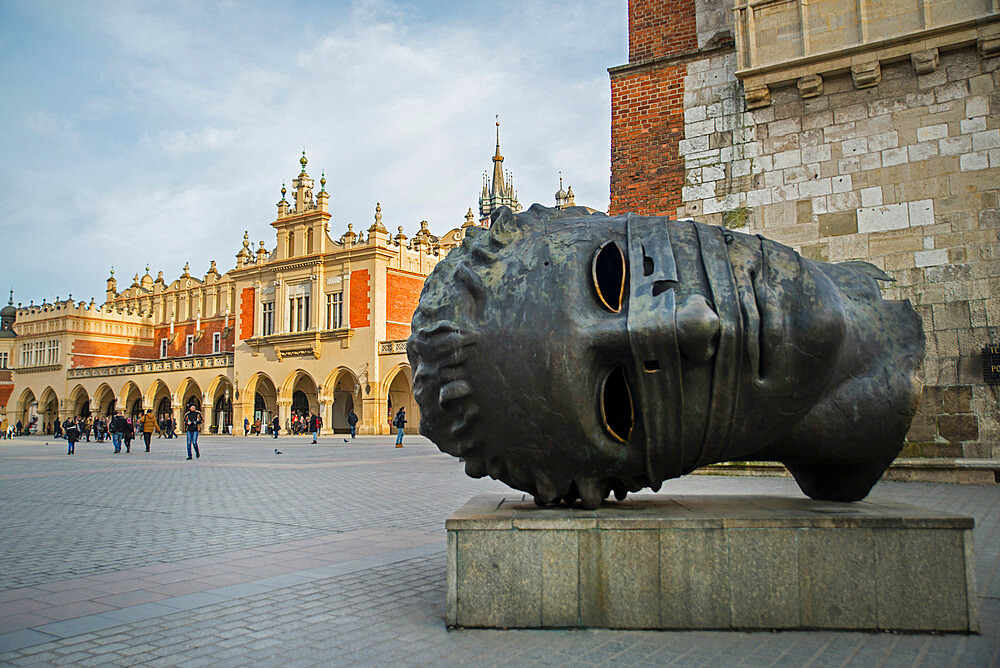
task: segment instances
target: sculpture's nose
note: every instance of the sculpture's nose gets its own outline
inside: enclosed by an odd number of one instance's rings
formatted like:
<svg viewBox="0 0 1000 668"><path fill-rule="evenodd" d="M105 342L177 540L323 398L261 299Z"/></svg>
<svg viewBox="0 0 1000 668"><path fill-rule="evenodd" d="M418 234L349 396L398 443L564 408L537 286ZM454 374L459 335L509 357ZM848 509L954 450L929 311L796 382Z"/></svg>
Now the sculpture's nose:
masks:
<svg viewBox="0 0 1000 668"><path fill-rule="evenodd" d="M711 359L715 352L720 328L719 317L701 294L694 294L684 297L678 306L675 315L678 346L682 355L693 362L702 363Z"/></svg>

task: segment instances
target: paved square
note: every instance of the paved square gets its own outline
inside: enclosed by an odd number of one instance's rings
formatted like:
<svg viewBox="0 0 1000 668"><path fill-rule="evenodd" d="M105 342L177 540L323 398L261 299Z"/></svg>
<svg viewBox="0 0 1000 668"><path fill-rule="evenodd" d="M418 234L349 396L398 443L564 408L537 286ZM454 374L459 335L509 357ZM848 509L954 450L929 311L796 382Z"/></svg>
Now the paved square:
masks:
<svg viewBox="0 0 1000 668"><path fill-rule="evenodd" d="M75 456L66 456L63 442L34 437L0 442L0 658L4 665L386 665L744 665L748 666L993 665L1000 660L1000 487L880 482L872 497L916 504L974 516L981 632L980 636L786 632L778 633L576 631L448 631L445 627L445 518L473 494L509 491L498 482L467 479L460 464L420 437L408 437L405 449L392 448L393 437L363 437L346 445L341 437L327 437L314 447L308 437L266 438L202 437L202 459L186 462L183 440L154 439L151 453L112 454L110 444L80 443ZM790 479L692 476L665 484L661 494L801 494Z"/></svg>

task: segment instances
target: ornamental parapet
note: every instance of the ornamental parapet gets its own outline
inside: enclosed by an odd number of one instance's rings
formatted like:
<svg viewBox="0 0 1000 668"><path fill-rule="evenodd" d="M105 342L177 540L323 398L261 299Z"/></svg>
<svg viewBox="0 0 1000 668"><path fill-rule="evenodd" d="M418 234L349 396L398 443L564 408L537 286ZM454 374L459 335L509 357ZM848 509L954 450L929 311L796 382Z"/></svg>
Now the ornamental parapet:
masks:
<svg viewBox="0 0 1000 668"><path fill-rule="evenodd" d="M71 379L127 375L210 368L223 368L233 366L233 353L228 353L144 361L126 364L72 369L68 370L67 377Z"/></svg>
<svg viewBox="0 0 1000 668"><path fill-rule="evenodd" d="M379 355L385 355L402 353L406 354L406 347L407 339L403 339L399 340L379 341Z"/></svg>

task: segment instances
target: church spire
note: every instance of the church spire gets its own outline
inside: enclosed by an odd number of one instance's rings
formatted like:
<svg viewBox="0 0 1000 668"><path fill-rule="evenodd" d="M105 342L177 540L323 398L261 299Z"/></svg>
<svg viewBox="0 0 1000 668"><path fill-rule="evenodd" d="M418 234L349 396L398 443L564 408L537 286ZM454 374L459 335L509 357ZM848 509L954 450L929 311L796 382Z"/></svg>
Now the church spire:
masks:
<svg viewBox="0 0 1000 668"><path fill-rule="evenodd" d="M501 206L509 206L513 212L521 212L521 207L517 201L516 194L513 187L513 179L509 172L505 171L503 166L504 158L500 149L499 129L500 125L499 115L496 115L496 141L495 152L492 160L494 164L493 173L491 181L484 177L483 191L479 199L481 221L485 222L489 218L492 212Z"/></svg>

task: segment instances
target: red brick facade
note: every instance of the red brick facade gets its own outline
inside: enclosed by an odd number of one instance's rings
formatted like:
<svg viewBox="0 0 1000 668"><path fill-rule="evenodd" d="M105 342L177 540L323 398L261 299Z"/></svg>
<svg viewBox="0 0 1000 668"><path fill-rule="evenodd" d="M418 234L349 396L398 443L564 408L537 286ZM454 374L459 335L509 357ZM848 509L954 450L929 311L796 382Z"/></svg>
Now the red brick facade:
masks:
<svg viewBox="0 0 1000 668"><path fill-rule="evenodd" d="M683 102L686 67L683 63L642 64L648 61L695 51L697 47L694 0L629 0L630 65L611 70L612 112L610 214L615 215L629 211L649 215L658 214L675 216L681 203L681 189L684 185L685 163L679 152L679 141L684 138Z"/></svg>
<svg viewBox="0 0 1000 668"><path fill-rule="evenodd" d="M629 0L628 6L629 30L629 62L633 64L697 49L696 18L695 0Z"/></svg>
<svg viewBox="0 0 1000 668"><path fill-rule="evenodd" d="M252 338L254 332L255 296L254 288L244 288L240 297L240 340L244 340Z"/></svg>
<svg viewBox="0 0 1000 668"><path fill-rule="evenodd" d="M411 332L410 322L417 305L424 282L424 277L418 275L404 274L389 270L386 277L386 340L395 340L408 338Z"/></svg>
<svg viewBox="0 0 1000 668"><path fill-rule="evenodd" d="M367 269L352 271L350 277L350 308L349 319L351 328L366 327L370 326L370 275Z"/></svg>
<svg viewBox="0 0 1000 668"><path fill-rule="evenodd" d="M85 368L126 363L138 359L152 359L159 356L154 346L122 342L97 341L77 338L73 342L70 358L71 368Z"/></svg>
<svg viewBox="0 0 1000 668"><path fill-rule="evenodd" d="M222 334L220 352L233 352L234 344L235 328L233 320L229 320L229 333L225 332L225 317L211 320L202 319L201 324L202 335L198 338L197 322L190 321L175 324L173 336L168 325L157 327L154 331L154 342L155 356L159 357L159 347L161 339L168 338L168 343L167 357L180 357L186 355L186 335L195 335L193 355L205 355L213 353L213 334L217 332Z"/></svg>

